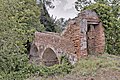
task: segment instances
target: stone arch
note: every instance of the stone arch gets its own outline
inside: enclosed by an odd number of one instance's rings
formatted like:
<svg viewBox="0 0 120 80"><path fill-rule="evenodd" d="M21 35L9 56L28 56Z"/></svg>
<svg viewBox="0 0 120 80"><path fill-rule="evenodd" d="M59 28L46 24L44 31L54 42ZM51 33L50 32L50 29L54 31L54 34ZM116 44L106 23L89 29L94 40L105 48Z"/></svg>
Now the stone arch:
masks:
<svg viewBox="0 0 120 80"><path fill-rule="evenodd" d="M59 62L58 58L56 54L53 50L54 49L48 48L47 47L43 53L42 58L42 63L47 66L53 66L55 64L59 64Z"/></svg>
<svg viewBox="0 0 120 80"><path fill-rule="evenodd" d="M37 54L38 50L36 45L34 44L32 44L32 46L30 50L30 57L39 56Z"/></svg>

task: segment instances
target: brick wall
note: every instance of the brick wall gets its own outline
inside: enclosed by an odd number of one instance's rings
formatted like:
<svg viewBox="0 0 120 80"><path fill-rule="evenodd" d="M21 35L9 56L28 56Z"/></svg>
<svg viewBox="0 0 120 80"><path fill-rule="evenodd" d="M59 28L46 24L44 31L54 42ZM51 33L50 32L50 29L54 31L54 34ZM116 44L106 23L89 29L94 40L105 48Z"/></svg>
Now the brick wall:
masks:
<svg viewBox="0 0 120 80"><path fill-rule="evenodd" d="M105 40L104 27L103 28L102 23L99 23L99 25L95 27L96 32L96 36L95 41L96 42L95 45L95 49L96 53L103 53L104 52L105 44Z"/></svg>
<svg viewBox="0 0 120 80"><path fill-rule="evenodd" d="M49 32L45 33L37 32L35 34L35 38L33 44L34 44L33 48L30 49L33 50L34 50L34 46L36 46L38 50L37 50L38 52L36 53L31 51L31 54L37 55L38 58L40 56L37 54L42 54L47 47L52 49L57 55L64 53L69 56L71 60L69 61L74 61L74 59L73 57L77 55L77 57L78 59L83 56L90 54L104 53L105 41L104 29L102 25L102 24L99 19L97 15L94 11L87 10L82 12L77 17L71 20L69 20L67 26L66 24L66 29L60 34L53 33ZM72 56L70 55L73 54Z"/></svg>
<svg viewBox="0 0 120 80"><path fill-rule="evenodd" d="M63 50L62 51L62 52L69 53L74 53L75 50L74 49L72 41L71 43L70 40L61 36L57 35L53 33L54 34L44 33L36 32L35 37L35 41L34 39L36 46L44 45L45 47L49 46L47 47L52 47L57 51Z"/></svg>
<svg viewBox="0 0 120 80"><path fill-rule="evenodd" d="M75 50L73 54L76 54L79 58L80 56L80 29L79 25L76 21L76 19L74 20L70 20L68 25L67 26L66 30L62 33L62 36L67 39L68 39L73 43Z"/></svg>

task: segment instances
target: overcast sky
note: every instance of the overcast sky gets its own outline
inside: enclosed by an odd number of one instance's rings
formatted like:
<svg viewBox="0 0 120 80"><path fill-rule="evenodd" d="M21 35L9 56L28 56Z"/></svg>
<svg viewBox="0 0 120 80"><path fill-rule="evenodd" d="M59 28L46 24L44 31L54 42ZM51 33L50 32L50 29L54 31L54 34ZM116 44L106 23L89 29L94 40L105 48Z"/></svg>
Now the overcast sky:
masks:
<svg viewBox="0 0 120 80"><path fill-rule="evenodd" d="M50 9L48 10L49 14L54 16L55 17L59 18L63 18L67 19L76 17L78 13L75 8L75 1L77 0L54 0L54 3L52 3L56 6L55 7L54 9Z"/></svg>

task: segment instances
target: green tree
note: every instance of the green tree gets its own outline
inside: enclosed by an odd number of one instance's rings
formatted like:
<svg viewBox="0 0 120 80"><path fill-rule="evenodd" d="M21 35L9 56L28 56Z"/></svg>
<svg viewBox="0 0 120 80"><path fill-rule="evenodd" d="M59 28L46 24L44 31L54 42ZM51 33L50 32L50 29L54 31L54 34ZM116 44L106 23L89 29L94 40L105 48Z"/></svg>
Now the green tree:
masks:
<svg viewBox="0 0 120 80"><path fill-rule="evenodd" d="M58 26L55 24L55 20L52 16L51 18L48 12L47 8L48 7L44 5L48 5L46 0L45 1L40 3L41 7L41 11L40 20L41 24L43 24L45 28L45 31L53 32L57 32L56 27Z"/></svg>
<svg viewBox="0 0 120 80"><path fill-rule="evenodd" d="M0 0L0 34L0 76L4 76L4 74L8 75L9 74L12 72L20 71L24 69L28 64L28 60L27 51L25 47L26 46L26 42L29 41L31 42L34 36L33 35L35 31L44 31L45 28L44 27L40 22L39 20L40 14L40 9L36 4L36 0Z"/></svg>

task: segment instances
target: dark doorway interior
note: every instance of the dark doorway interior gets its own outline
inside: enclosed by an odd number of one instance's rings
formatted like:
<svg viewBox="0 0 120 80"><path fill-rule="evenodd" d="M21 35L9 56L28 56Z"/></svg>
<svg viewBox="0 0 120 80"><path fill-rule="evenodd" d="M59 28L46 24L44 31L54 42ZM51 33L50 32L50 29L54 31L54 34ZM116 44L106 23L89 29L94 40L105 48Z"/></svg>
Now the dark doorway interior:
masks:
<svg viewBox="0 0 120 80"><path fill-rule="evenodd" d="M55 53L51 48L47 48L44 52L42 57L43 61L43 64L47 66L53 66L55 64L59 64L58 58L57 57Z"/></svg>
<svg viewBox="0 0 120 80"><path fill-rule="evenodd" d="M87 48L88 54L95 54L95 34L96 36L95 31L96 24L88 24L87 38Z"/></svg>

